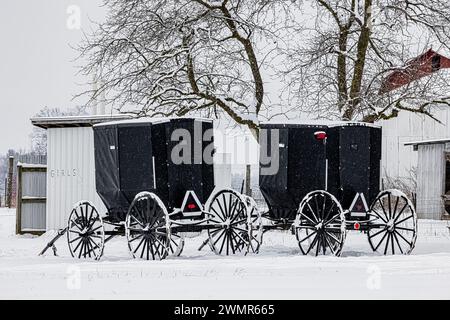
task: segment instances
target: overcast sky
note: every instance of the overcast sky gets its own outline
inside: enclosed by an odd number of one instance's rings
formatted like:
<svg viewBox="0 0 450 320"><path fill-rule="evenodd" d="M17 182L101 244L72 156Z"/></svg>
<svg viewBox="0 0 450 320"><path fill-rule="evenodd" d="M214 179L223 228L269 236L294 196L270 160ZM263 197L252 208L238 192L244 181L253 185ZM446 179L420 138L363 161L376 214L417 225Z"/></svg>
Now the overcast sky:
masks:
<svg viewBox="0 0 450 320"><path fill-rule="evenodd" d="M32 129L30 118L44 107L65 109L84 104L83 100L71 100L74 95L83 91L81 85L90 80L78 75L76 66L82 63L73 61L78 53L70 47L76 45L82 40L83 31L89 32L94 26L90 21L103 21L105 14L105 9L101 6L102 0L0 0L0 7L0 106L2 110L0 118L0 154L4 154L9 148L29 150L31 145L29 135ZM272 97L269 101L272 105L277 102L273 97L277 96L281 85L275 80L265 77L266 85L266 94ZM78 9L80 13L80 29L74 21ZM418 53L424 49L418 45Z"/></svg>
<svg viewBox="0 0 450 320"><path fill-rule="evenodd" d="M72 62L77 53L69 46L78 43L82 38L82 30L88 30L92 25L89 20L100 21L104 16L104 9L100 6L101 0L40 0L36 1L24 0L1 0L0 5L0 103L2 112L0 118L0 153L4 153L10 148L30 148L29 134L32 129L29 119L45 106L64 108L82 104L82 101L71 101L73 95L80 91L80 83L85 83L86 79L76 75L76 68L77 62ZM78 7L81 14L81 29L76 29L77 25L71 18L75 17Z"/></svg>

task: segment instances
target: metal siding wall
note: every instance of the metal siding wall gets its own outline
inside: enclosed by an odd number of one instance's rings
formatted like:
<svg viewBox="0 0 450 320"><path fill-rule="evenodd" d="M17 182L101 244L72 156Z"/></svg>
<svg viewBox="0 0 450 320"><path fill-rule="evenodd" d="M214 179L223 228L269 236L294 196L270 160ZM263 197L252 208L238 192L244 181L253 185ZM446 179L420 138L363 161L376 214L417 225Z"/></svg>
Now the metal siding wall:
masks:
<svg viewBox="0 0 450 320"><path fill-rule="evenodd" d="M218 190L226 188L231 188L231 154L221 153L214 155L214 171L215 189Z"/></svg>
<svg viewBox="0 0 450 320"><path fill-rule="evenodd" d="M78 128L54 128L48 129L48 160L47 183L47 230L62 228L66 226L68 217L74 204L81 200L87 200L92 201L101 215L105 213L106 209L95 191L95 173L94 154L93 131L91 127L80 127Z"/></svg>
<svg viewBox="0 0 450 320"><path fill-rule="evenodd" d="M420 145L418 151L417 185L417 213L419 218L436 219L440 219L442 211L442 202L441 197L444 193L445 161L444 156L445 144L435 144L433 145Z"/></svg>
<svg viewBox="0 0 450 320"><path fill-rule="evenodd" d="M383 129L382 176L394 178L409 178L411 169L417 167L418 153L413 151L411 146L403 146L404 142L414 141L437 138L446 138L450 137L450 109L447 107L434 106L430 111L443 123L441 124L426 116L409 112L400 112L398 117L388 120L384 120L379 122Z"/></svg>

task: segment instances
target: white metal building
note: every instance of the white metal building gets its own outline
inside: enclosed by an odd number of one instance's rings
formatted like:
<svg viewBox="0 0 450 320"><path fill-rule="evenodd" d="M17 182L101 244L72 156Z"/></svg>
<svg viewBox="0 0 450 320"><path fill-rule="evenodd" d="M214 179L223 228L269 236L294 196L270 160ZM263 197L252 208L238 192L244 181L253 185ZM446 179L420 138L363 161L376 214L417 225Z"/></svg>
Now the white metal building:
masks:
<svg viewBox="0 0 450 320"><path fill-rule="evenodd" d="M33 125L43 128L47 130L47 177L46 230L58 229L65 227L69 215L74 204L81 200L88 200L94 203L100 213L106 210L95 190L94 146L92 125L103 122L131 118L126 115L91 115L87 116L53 117L49 118L35 118L31 119Z"/></svg>
<svg viewBox="0 0 450 320"><path fill-rule="evenodd" d="M446 215L446 208L445 204L449 202L450 198L450 139L436 139L432 140L417 141L405 143L405 146L410 148L418 155L417 172L417 191L416 210L419 218L423 218L439 220Z"/></svg>
<svg viewBox="0 0 450 320"><path fill-rule="evenodd" d="M378 122L382 127L383 142L382 157L382 176L393 178L410 179L413 171L417 168L418 160L418 153L413 151L412 147L403 145L407 142L446 138L450 138L450 108L446 107L434 106L431 111L435 117L442 123L440 123L424 115L404 111L399 113L398 117L388 120Z"/></svg>
<svg viewBox="0 0 450 320"><path fill-rule="evenodd" d="M110 121L130 119L132 115L106 115L76 116L52 118L35 118L31 119L33 125L43 128L47 130L47 177L46 230L52 230L66 227L68 217L74 204L81 200L89 200L95 205L100 214L106 213L106 209L96 192L95 181L94 141L92 125ZM215 162L215 177L216 187L222 188L231 186L231 166L229 162L230 156L226 154L216 154L217 164Z"/></svg>

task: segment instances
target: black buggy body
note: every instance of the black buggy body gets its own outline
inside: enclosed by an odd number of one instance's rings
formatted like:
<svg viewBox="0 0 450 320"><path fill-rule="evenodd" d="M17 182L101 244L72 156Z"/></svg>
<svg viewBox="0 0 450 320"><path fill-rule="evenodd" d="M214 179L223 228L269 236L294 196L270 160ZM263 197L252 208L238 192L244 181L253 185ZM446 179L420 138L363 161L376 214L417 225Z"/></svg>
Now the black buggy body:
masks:
<svg viewBox="0 0 450 320"><path fill-rule="evenodd" d="M370 124L353 122L324 122L320 124L308 123L300 124L296 123L286 124L262 123L261 130L267 130L269 140L273 137L272 130L278 130L279 142L279 171L273 175L260 175L260 189L269 207L269 215L274 219L295 220L300 201L311 191L325 189L337 198L344 209L350 209L357 194L362 193L365 199L358 199L358 206L362 200L370 204L376 197L380 190L381 134L381 128ZM323 131L326 135L326 141L318 139L314 134Z"/></svg>
<svg viewBox="0 0 450 320"><path fill-rule="evenodd" d="M380 191L381 128L370 124L352 122L292 123L279 124L271 123L262 124L260 137L267 137L269 141L260 141L261 151L260 160L279 155L277 170L268 170L274 163L260 161L260 189L268 205L268 212L261 212L252 198L230 189L214 191L214 171L212 162L205 161L205 157L214 150L211 120L193 118L153 119L147 118L106 123L94 126L94 142L97 192L108 210L102 217L90 201L79 201L69 214L68 225L48 244L43 253L60 237L66 233L70 252L74 257L100 259L105 243L117 235L125 235L131 255L135 258L157 260L180 255L184 246L184 238L207 230L208 237L198 249L208 245L217 254L259 253L264 232L275 229L292 231L303 254L329 254L340 256L348 229L366 232L371 249L386 254L409 254L414 248L417 231L417 218L413 204L404 193L394 189ZM183 147L189 146L187 156Z"/></svg>
<svg viewBox="0 0 450 320"><path fill-rule="evenodd" d="M195 154L202 153L208 145L214 141L212 135L208 137L209 142L203 139L206 131L213 129L212 120L198 118L146 119L129 120L107 123L94 126L95 163L96 171L96 184L97 192L107 208L110 219L114 221L123 221L133 200L138 193L144 191L152 192L159 196L169 211L181 207L187 191L193 191L200 202L204 204L214 188L214 171L212 163L206 163L201 156L195 160ZM171 154L173 149L183 139L173 135L174 131L182 129L189 134L190 139L183 142L190 145L189 163L174 164ZM198 128L198 132L194 132L194 128Z"/></svg>
<svg viewBox="0 0 450 320"><path fill-rule="evenodd" d="M170 255L179 256L183 250L185 238L197 235L206 230L208 236L200 248L208 244L214 253L227 255L252 252L256 252L260 242L252 233L254 212L248 209L252 200L231 189L225 189L214 192L214 175L213 156L214 152L212 120L199 118L144 118L105 123L94 126L94 148L97 192L107 208L105 215L101 215L90 201L81 201L75 204L69 216L67 228L59 231L57 236L48 244L41 254L51 247L56 251L53 243L66 232L69 250L73 257L101 259L105 243L114 237L120 235L126 236L129 250L132 257L150 260L160 260Z"/></svg>
<svg viewBox="0 0 450 320"><path fill-rule="evenodd" d="M405 194L397 190L387 190L380 192L381 148L382 141L381 128L375 125L357 122L340 122L285 123L261 123L261 136L260 172L259 183L261 192L268 206L268 211L261 215L271 223L263 226L263 232L272 229L291 229L296 236L300 248L303 254L341 254L347 230L356 230L366 232L372 249L386 254L410 253L414 247L416 236L416 214L412 203ZM278 171L268 170L276 161L273 156L279 154ZM266 161L272 157L273 161Z"/></svg>

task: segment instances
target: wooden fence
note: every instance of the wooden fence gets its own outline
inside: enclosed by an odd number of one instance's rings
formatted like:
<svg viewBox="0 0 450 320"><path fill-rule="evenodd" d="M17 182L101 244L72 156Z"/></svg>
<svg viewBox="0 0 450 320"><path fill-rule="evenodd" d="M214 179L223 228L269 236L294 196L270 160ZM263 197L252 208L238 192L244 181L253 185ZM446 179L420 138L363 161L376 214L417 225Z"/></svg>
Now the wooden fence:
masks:
<svg viewBox="0 0 450 320"><path fill-rule="evenodd" d="M38 164L29 164L19 163L17 166L17 184L16 229L17 234L29 233L34 234L41 234L45 232L46 228L46 172L47 170L46 165Z"/></svg>

